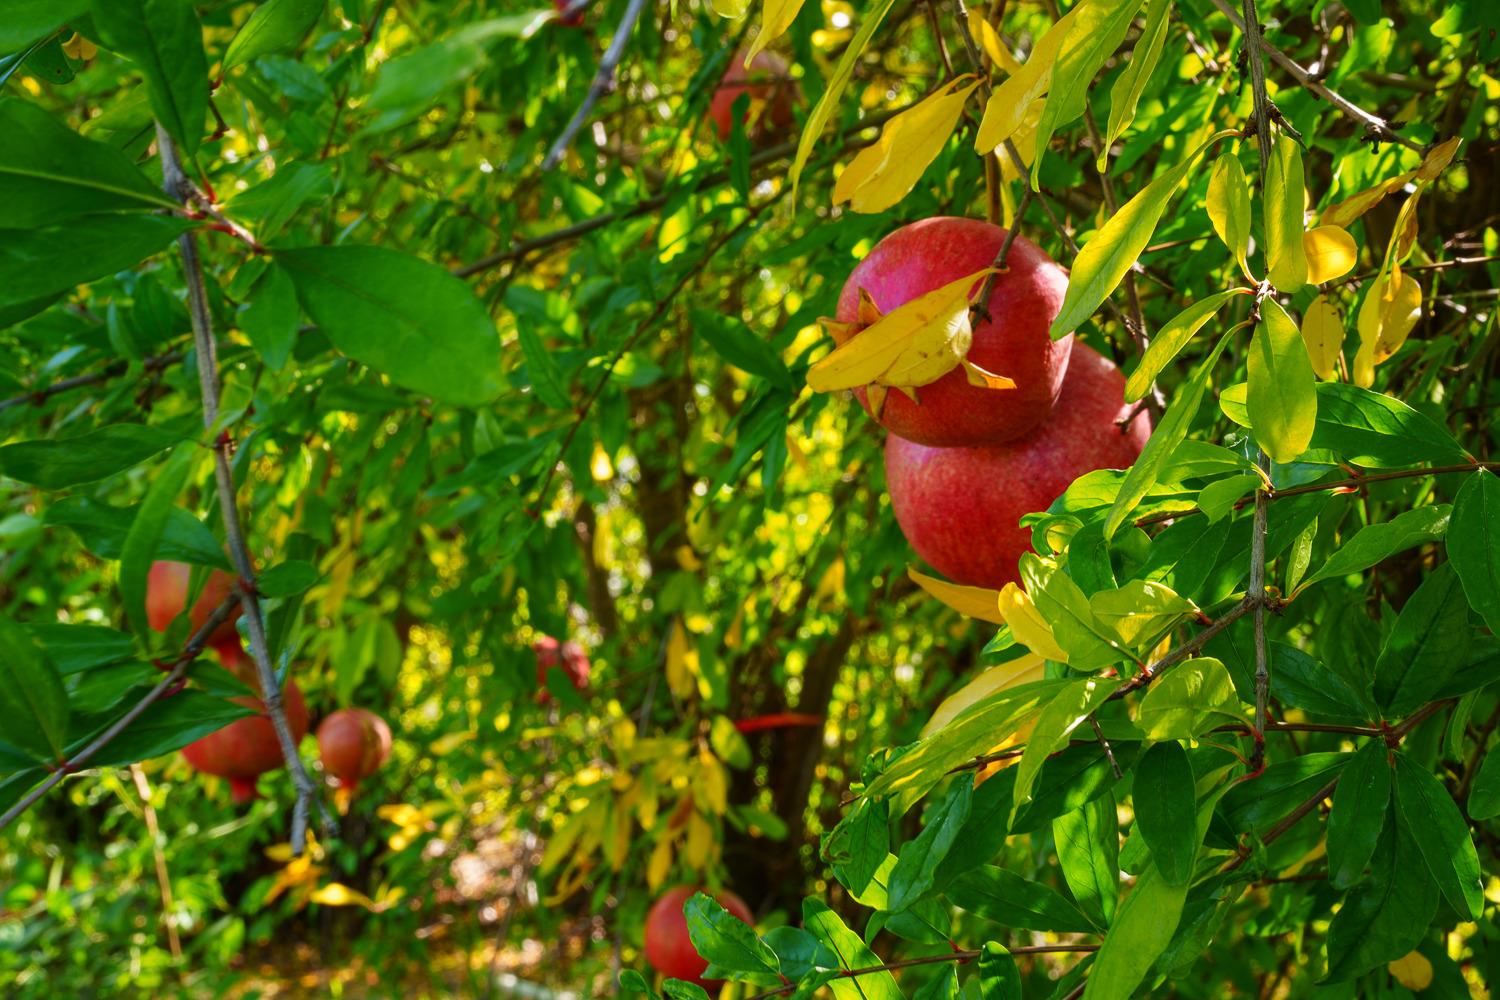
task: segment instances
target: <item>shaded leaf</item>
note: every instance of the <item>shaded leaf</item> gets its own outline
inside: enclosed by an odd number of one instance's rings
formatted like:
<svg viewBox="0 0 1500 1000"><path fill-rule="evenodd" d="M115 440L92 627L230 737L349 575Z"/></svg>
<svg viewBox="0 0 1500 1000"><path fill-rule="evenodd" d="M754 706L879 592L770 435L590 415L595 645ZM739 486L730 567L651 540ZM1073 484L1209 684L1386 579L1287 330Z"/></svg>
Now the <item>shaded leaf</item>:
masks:
<svg viewBox="0 0 1500 1000"><path fill-rule="evenodd" d="M267 0L254 10L234 37L225 53L220 70L221 77L230 70L263 55L294 49L314 26L322 13L325 0Z"/></svg>
<svg viewBox="0 0 1500 1000"><path fill-rule="evenodd" d="M1483 618L1493 632L1500 634L1500 480L1490 471L1481 469L1469 475L1455 498L1447 542L1447 552L1470 604Z"/></svg>
<svg viewBox="0 0 1500 1000"><path fill-rule="evenodd" d="M182 440L181 435L160 428L137 424L113 424L73 438L20 442L0 447L0 473L15 480L47 489L57 489L101 480L133 467Z"/></svg>
<svg viewBox="0 0 1500 1000"><path fill-rule="evenodd" d="M4 741L19 750L29 752L38 762L59 762L66 759L64 749L70 712L61 677L44 650L28 632L7 617L0 616L0 648L4 648L4 656L0 660L0 718L4 719Z"/></svg>
<svg viewBox="0 0 1500 1000"><path fill-rule="evenodd" d="M103 214L75 217L64 224L21 230L0 230L0 309L31 303L43 309L47 303L40 301L82 284L133 267L196 224L188 220L141 214Z"/></svg>
<svg viewBox="0 0 1500 1000"><path fill-rule="evenodd" d="M1052 831L1062 874L1079 907L1098 927L1107 927L1113 919L1119 892L1119 839L1115 800L1112 793L1107 792L1076 810L1062 814L1052 821Z"/></svg>
<svg viewBox="0 0 1500 1000"><path fill-rule="evenodd" d="M128 532L139 511L139 506L122 508L111 506L87 496L71 495L47 506L44 517L45 523L68 528L78 536L84 548L101 559L120 559ZM157 559L209 566L228 571L231 567L222 545L203 521L179 506L168 511L156 552Z"/></svg>
<svg viewBox="0 0 1500 1000"><path fill-rule="evenodd" d="M1334 795L1327 828L1327 847L1330 885L1344 890L1360 881L1374 854L1383 831L1390 804L1392 773L1386 749L1380 741L1370 740L1361 747L1344 771Z"/></svg>
<svg viewBox="0 0 1500 1000"><path fill-rule="evenodd" d="M1395 800L1402 825L1408 829L1433 878L1450 905L1466 919L1478 919L1484 907L1483 883L1477 852L1466 821L1441 781L1405 754L1397 752L1395 763Z"/></svg>
<svg viewBox="0 0 1500 1000"><path fill-rule="evenodd" d="M959 876L949 887L946 894L952 903L962 909L1010 928L1044 931L1086 933L1094 928L1087 918L1064 897L1049 887L993 865L985 865Z"/></svg>
<svg viewBox="0 0 1500 1000"><path fill-rule="evenodd" d="M1331 555L1327 561L1290 595L1294 598L1308 587L1322 580L1361 572L1402 550L1440 538L1447 532L1450 514L1450 505L1444 504L1417 508L1399 513L1392 521L1365 526Z"/></svg>
<svg viewBox="0 0 1500 1000"><path fill-rule="evenodd" d="M192 157L200 145L208 112L209 79L201 27L192 5L178 0L93 0L93 21L104 44L136 61L145 76L155 117L178 143L187 157Z"/></svg>

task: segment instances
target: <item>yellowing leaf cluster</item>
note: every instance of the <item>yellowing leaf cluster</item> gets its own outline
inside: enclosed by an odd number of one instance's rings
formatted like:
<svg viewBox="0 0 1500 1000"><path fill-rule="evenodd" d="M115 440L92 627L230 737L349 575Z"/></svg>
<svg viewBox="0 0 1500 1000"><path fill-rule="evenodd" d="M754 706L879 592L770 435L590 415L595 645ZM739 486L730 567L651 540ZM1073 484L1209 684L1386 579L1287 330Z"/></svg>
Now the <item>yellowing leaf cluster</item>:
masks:
<svg viewBox="0 0 1500 1000"><path fill-rule="evenodd" d="M848 202L854 211L864 213L880 212L896 204L909 193L951 136L970 94L979 86L979 80L965 75L940 88L915 106L892 118L885 126L878 141L859 152L839 177L833 192L833 204Z"/></svg>

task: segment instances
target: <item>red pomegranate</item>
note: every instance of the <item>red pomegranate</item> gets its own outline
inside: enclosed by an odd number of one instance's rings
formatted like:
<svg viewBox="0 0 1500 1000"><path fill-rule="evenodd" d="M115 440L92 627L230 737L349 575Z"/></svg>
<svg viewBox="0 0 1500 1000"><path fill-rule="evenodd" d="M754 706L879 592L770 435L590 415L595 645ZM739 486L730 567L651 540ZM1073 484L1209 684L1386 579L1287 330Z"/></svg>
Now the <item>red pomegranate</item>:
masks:
<svg viewBox="0 0 1500 1000"><path fill-rule="evenodd" d="M546 686L549 672L555 667L562 669L577 691L582 692L587 689L591 670L590 660L581 645L573 641L560 643L554 637L543 635L534 642L533 647L537 660L536 678L538 689L538 700L544 703L551 699L551 695Z"/></svg>
<svg viewBox="0 0 1500 1000"><path fill-rule="evenodd" d="M651 907L645 920L644 949L647 960L663 976L691 982L706 988L721 981L702 979L709 963L697 953L690 939L684 906L688 899L701 890L715 898L730 914L753 927L754 919L749 908L740 897L726 890L714 892L694 886L678 886L667 890Z"/></svg>
<svg viewBox="0 0 1500 1000"><path fill-rule="evenodd" d="M353 792L361 779L374 773L388 757L392 746L392 731L381 717L363 708L346 708L335 711L323 720L316 732L321 759L325 770L342 786Z"/></svg>
<svg viewBox="0 0 1500 1000"><path fill-rule="evenodd" d="M149 570L146 603L147 618L151 629L164 632L176 617L182 613L188 596L193 568L189 564L167 561L156 561ZM230 574L217 570L211 570L190 613L191 630L196 632L233 590L234 582ZM234 624L241 612L237 605L230 617L209 636L209 644L233 643L238 649L238 635Z"/></svg>
<svg viewBox="0 0 1500 1000"><path fill-rule="evenodd" d="M238 805L258 798L257 779L261 774L283 767L284 759L273 726L260 699L252 696L242 696L232 700L262 713L235 721L227 726L184 747L182 752L191 767L198 772L226 778L230 785L232 801ZM302 693L294 681L288 680L283 699L289 724L297 741L301 740L308 728L308 712ZM224 667L237 675L254 689L259 690L253 666L238 647L226 646L218 647Z"/></svg>
<svg viewBox="0 0 1500 1000"><path fill-rule="evenodd" d="M744 64L745 54L743 50L735 53L710 103L708 113L720 140L727 140L733 128L733 105L740 95L749 92L750 99L749 119L752 123L752 137L763 137L790 129L795 123L794 109L797 99L796 84L790 79L790 67L782 57L767 51L757 53L747 71Z"/></svg>
<svg viewBox="0 0 1500 1000"><path fill-rule="evenodd" d="M1141 413L1123 430L1114 423L1130 412L1123 399L1125 380L1117 368L1090 348L1076 346L1060 398L1050 420L1020 440L992 447L936 448L915 444L892 433L887 437L885 455L887 484L895 516L906 538L921 557L955 582L995 589L1018 580L1017 561L1030 547L1030 532L1017 524L1024 514L1045 510L1076 478L1099 468L1126 468L1136 459L1150 434L1150 420Z"/></svg>
<svg viewBox="0 0 1500 1000"><path fill-rule="evenodd" d="M1068 280L1065 271L1032 242L1019 235L1008 250L1005 271L998 276L988 302L989 320L979 316L968 358L977 366L1015 381L1015 388L996 390L971 385L961 367L916 390L917 403L895 390L888 392L879 422L889 431L915 443L946 447L995 444L1020 438L1047 418L1061 390L1073 344L1072 334L1053 342L1048 329L1061 307ZM909 224L885 236L853 270L842 289L835 319L850 324L857 322L861 289L884 314L908 302L992 265L1007 231L983 221L952 217L935 217ZM854 393L869 413L866 389L860 386ZM851 338L848 331L838 331L839 343Z"/></svg>

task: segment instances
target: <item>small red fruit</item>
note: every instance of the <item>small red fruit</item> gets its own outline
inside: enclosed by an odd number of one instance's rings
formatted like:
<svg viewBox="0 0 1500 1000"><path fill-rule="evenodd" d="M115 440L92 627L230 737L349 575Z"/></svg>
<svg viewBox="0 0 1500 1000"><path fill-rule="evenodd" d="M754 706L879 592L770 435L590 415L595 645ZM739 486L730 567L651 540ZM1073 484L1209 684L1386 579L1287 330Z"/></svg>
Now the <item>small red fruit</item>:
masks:
<svg viewBox="0 0 1500 1000"><path fill-rule="evenodd" d="M697 953L690 939L684 905L696 892L703 891L715 898L731 915L753 927L754 919L750 909L740 897L726 890L714 892L690 886L678 886L667 890L650 908L646 920L644 936L644 949L647 960L663 976L691 982L706 988L721 981L702 979L709 963Z"/></svg>
<svg viewBox="0 0 1500 1000"><path fill-rule="evenodd" d="M347 708L335 711L323 720L317 730L320 755L325 771L336 779L339 785L353 792L361 779L374 773L388 757L392 746L392 731L382 718L363 708Z"/></svg>
<svg viewBox="0 0 1500 1000"><path fill-rule="evenodd" d="M1045 510L1075 479L1095 469L1128 467L1136 459L1150 434L1150 420L1141 413L1123 430L1114 423L1130 413L1123 399L1125 380L1117 368L1090 348L1076 346L1059 401L1050 420L1023 439L994 447L932 448L889 434L885 452L887 485L896 519L908 541L923 559L955 582L996 589L1019 579L1017 561L1030 547L1031 532L1017 524L1024 514Z"/></svg>
<svg viewBox="0 0 1500 1000"><path fill-rule="evenodd" d="M794 110L797 100L796 86L790 75L790 67L782 57L769 51L758 52L747 70L744 64L746 53L742 50L735 53L710 103L708 113L720 140L728 140L733 128L733 106L740 95L748 92L750 96L749 120L754 122L752 137L765 137L791 128L795 122Z"/></svg>
<svg viewBox="0 0 1500 1000"><path fill-rule="evenodd" d="M560 13L557 21L560 25L568 27L580 27L583 23L583 8L571 14L566 13L574 0L552 0L552 5Z"/></svg>
<svg viewBox="0 0 1500 1000"><path fill-rule="evenodd" d="M1046 419L1061 390L1072 348L1072 334L1052 341L1048 329L1061 307L1068 280L1066 272L1035 244L1019 235L1008 250L1005 271L998 276L988 303L989 319L977 318L968 359L981 368L1015 381L1014 389L989 389L971 385L961 367L916 390L916 403L894 388L887 394L879 421L886 429L914 443L946 447L998 444L1021 437ZM983 221L952 217L934 217L904 226L883 238L852 271L842 289L835 318L843 324L857 323L862 289L885 314L912 300L991 266L1006 236L1006 230ZM864 386L854 390L866 412L871 412ZM840 343L852 337L842 330L836 336Z"/></svg>
<svg viewBox="0 0 1500 1000"><path fill-rule="evenodd" d="M184 747L181 753L196 771L225 778L229 781L232 801L238 805L258 798L257 779L262 774L283 767L284 759L272 723L264 711L264 703L257 697L243 696L232 699L262 714L240 719ZM295 740L300 741L308 729L308 711L300 689L294 681L288 680L283 696L286 713ZM260 690L253 666L238 647L226 645L218 648L224 666L256 690Z"/></svg>
<svg viewBox="0 0 1500 1000"><path fill-rule="evenodd" d="M578 692L587 690L591 669L590 661L586 653L578 643L570 641L561 644L554 637L543 635L534 642L533 646L537 659L537 671L538 701L545 703L552 697L547 689L547 676L553 667L561 668Z"/></svg>
<svg viewBox="0 0 1500 1000"><path fill-rule="evenodd" d="M167 561L156 561L149 570L146 606L148 623L153 630L165 631L176 617L182 613L187 599L193 568L189 564ZM196 632L233 591L234 579L225 572L213 570L209 574L190 613L191 630ZM240 614L240 609L237 605L230 617L211 634L208 643L216 645L232 641L238 647L238 634L234 625Z"/></svg>

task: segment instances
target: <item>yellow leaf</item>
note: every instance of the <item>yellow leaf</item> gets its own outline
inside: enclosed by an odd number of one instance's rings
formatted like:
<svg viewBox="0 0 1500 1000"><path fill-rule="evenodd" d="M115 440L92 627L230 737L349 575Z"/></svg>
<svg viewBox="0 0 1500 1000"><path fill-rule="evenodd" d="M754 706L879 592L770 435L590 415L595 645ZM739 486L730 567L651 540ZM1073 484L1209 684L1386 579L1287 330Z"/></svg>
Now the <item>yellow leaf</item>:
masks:
<svg viewBox="0 0 1500 1000"><path fill-rule="evenodd" d="M1013 75L1021 70L1021 65L1004 44L995 28L989 23L983 10L977 6L968 7L967 18L969 33L988 57L992 63L1008 75Z"/></svg>
<svg viewBox="0 0 1500 1000"><path fill-rule="evenodd" d="M1321 294L1310 305L1304 314L1300 330L1315 373L1320 379L1330 378L1334 372L1337 360L1340 355L1345 333L1343 317L1338 307Z"/></svg>
<svg viewBox="0 0 1500 1000"><path fill-rule="evenodd" d="M1308 281L1308 264L1303 244L1303 214L1305 198L1305 180L1300 146L1289 136L1283 134L1278 136L1276 145L1266 164L1265 210L1266 254L1269 281L1280 291L1290 293L1302 287Z"/></svg>
<svg viewBox="0 0 1500 1000"><path fill-rule="evenodd" d="M309 901L330 906L339 906L358 905L372 912L380 912L387 907L375 903L368 896L340 883L334 882L321 886L310 895Z"/></svg>
<svg viewBox="0 0 1500 1000"><path fill-rule="evenodd" d="M812 599L814 605L821 606L829 602L836 603L844 593L846 567L843 558L839 557L832 562L822 576L818 584Z"/></svg>
<svg viewBox="0 0 1500 1000"><path fill-rule="evenodd" d="M599 443L595 442L594 448L590 463L591 475L596 482L606 482L612 479L614 475L614 470L612 462L608 454Z"/></svg>
<svg viewBox="0 0 1500 1000"><path fill-rule="evenodd" d="M1429 959L1418 951L1413 951L1403 957L1388 963L1388 971L1400 984L1412 991L1418 992L1426 990L1432 983L1434 976L1433 967Z"/></svg>
<svg viewBox="0 0 1500 1000"><path fill-rule="evenodd" d="M1461 137L1454 137L1434 147L1425 155L1422 163L1416 171L1417 178L1422 181L1432 181L1448 166L1462 141Z"/></svg>
<svg viewBox="0 0 1500 1000"><path fill-rule="evenodd" d="M919 734L924 738L943 728L967 709L992 694L1043 679L1046 664L1041 656L1031 653L986 670L942 702Z"/></svg>
<svg viewBox="0 0 1500 1000"><path fill-rule="evenodd" d="M648 862L647 873L648 887L654 891L662 885L670 871L674 854L673 847L673 839L669 837L663 837L656 842Z"/></svg>
<svg viewBox="0 0 1500 1000"><path fill-rule="evenodd" d="M1006 620L1000 610L999 603L1000 592L984 588L954 584L922 573L913 568L908 568L908 577L931 596L963 615L996 624L1004 624Z"/></svg>
<svg viewBox="0 0 1500 1000"><path fill-rule="evenodd" d="M788 30L803 6L803 0L763 0L761 12L761 29L748 50L744 63L746 69L751 68L751 61L769 44Z"/></svg>
<svg viewBox="0 0 1500 1000"><path fill-rule="evenodd" d="M863 213L881 212L896 204L909 193L951 136L969 96L980 83L971 76L960 77L886 123L877 142L859 152L839 177L833 192L833 204L848 201L852 210Z"/></svg>
<svg viewBox="0 0 1500 1000"><path fill-rule="evenodd" d="M1068 663L1068 655L1056 642L1051 626L1042 616L1028 594L1015 583L1008 583L999 596L999 605L1005 621L1010 627L1015 639L1034 653L1047 659L1063 663Z"/></svg>
<svg viewBox="0 0 1500 1000"><path fill-rule="evenodd" d="M1324 225L1333 225L1346 228L1391 193L1398 190L1416 176L1417 171L1412 170L1378 184L1373 187L1357 193L1325 210L1319 221Z"/></svg>
<svg viewBox="0 0 1500 1000"><path fill-rule="evenodd" d="M1051 27L1036 44L1026 63L992 91L984 112L976 138L975 150L982 155L990 153L1015 134L1032 102L1044 95L1050 86L1052 73L1059 52L1075 22L1075 15L1087 5L1079 3Z"/></svg>
<svg viewBox="0 0 1500 1000"><path fill-rule="evenodd" d="M1356 384L1366 388L1373 384L1374 368L1392 355L1401 346L1421 315L1422 292L1419 284L1409 274L1380 274L1362 304L1356 323L1362 341L1355 356L1353 376Z"/></svg>
<svg viewBox="0 0 1500 1000"><path fill-rule="evenodd" d="M698 672L698 651L691 644L680 619L674 622L668 643L666 662L666 671L668 687L677 698L686 699L692 696L696 686L695 679Z"/></svg>
<svg viewBox="0 0 1500 1000"><path fill-rule="evenodd" d="M807 385L815 391L828 392L871 384L897 388L916 400L915 388L932 383L965 361L973 339L970 321L970 297L979 291L981 281L993 269L985 269L950 283L906 303L859 332L813 366L807 374ZM871 408L879 412L874 399Z"/></svg>
<svg viewBox="0 0 1500 1000"><path fill-rule="evenodd" d="M699 572L703 567L703 563L694 550L690 545L682 545L677 547L675 554L680 567L689 572Z"/></svg>
<svg viewBox="0 0 1500 1000"><path fill-rule="evenodd" d="M710 862L710 854L714 841L713 827L697 813L693 812L688 821L686 842L684 854L689 867L695 870L703 870Z"/></svg>
<svg viewBox="0 0 1500 1000"><path fill-rule="evenodd" d="M1241 164L1233 152L1224 152L1217 159L1212 170L1208 187L1206 207L1214 230L1233 254L1245 276L1253 281L1247 262L1251 213L1248 183Z"/></svg>
<svg viewBox="0 0 1500 1000"><path fill-rule="evenodd" d="M475 734L467 731L460 731L447 734L433 741L427 748L428 753L434 756L443 756L461 747L471 745L475 738Z"/></svg>
<svg viewBox="0 0 1500 1000"><path fill-rule="evenodd" d="M633 831L632 818L634 790L632 791L618 797L610 814L610 824L608 830L608 837L605 843L605 860L613 870L620 871L628 855Z"/></svg>
<svg viewBox="0 0 1500 1000"><path fill-rule="evenodd" d="M1353 268L1357 257L1357 247L1353 238L1347 231L1338 226L1321 225L1303 233L1302 239L1307 263L1307 283L1320 284L1340 278Z"/></svg>
<svg viewBox="0 0 1500 1000"><path fill-rule="evenodd" d="M738 19L744 16L749 7L749 0L712 0L712 5L716 13L725 18Z"/></svg>
<svg viewBox="0 0 1500 1000"><path fill-rule="evenodd" d="M723 816L728 810L728 774L720 761L705 749L699 753L698 768L698 779L695 785L695 799L705 813Z"/></svg>
<svg viewBox="0 0 1500 1000"><path fill-rule="evenodd" d="M1022 117L1020 126L1013 135L1011 140L1023 164L1029 169L1035 158L1037 138L1037 131L1046 102L1046 97L1038 97L1026 110ZM997 149L994 154L999 161L1002 178L1007 181L1019 179L1025 175L1010 156L1008 151ZM1010 197L1008 189L1005 194Z"/></svg>

